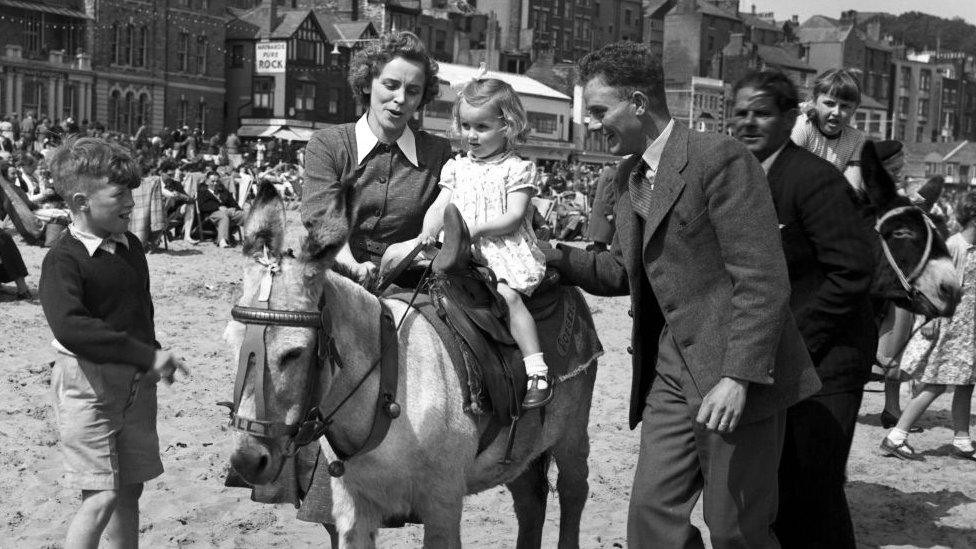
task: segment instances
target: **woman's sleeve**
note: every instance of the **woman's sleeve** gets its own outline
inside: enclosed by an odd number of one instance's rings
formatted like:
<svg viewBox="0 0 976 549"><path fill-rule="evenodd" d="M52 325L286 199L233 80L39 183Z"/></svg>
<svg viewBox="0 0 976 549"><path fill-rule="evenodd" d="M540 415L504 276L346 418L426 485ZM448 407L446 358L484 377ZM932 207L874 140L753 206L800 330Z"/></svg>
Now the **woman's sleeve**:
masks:
<svg viewBox="0 0 976 549"><path fill-rule="evenodd" d="M440 186L452 191L455 189L455 174L457 163L454 158L450 158L444 163L440 173L439 186Z"/></svg>
<svg viewBox="0 0 976 549"><path fill-rule="evenodd" d="M536 195L539 191L537 171L534 163L530 161L519 161L513 165L509 171L506 183L506 192L510 193L521 190L529 190L531 195Z"/></svg>
<svg viewBox="0 0 976 549"><path fill-rule="evenodd" d="M338 134L314 135L305 150L305 177L301 210L302 221L308 231L309 237L307 241L308 251L313 256L345 242L350 231L347 192L342 183L342 167L337 159L340 155L338 149L342 147Z"/></svg>

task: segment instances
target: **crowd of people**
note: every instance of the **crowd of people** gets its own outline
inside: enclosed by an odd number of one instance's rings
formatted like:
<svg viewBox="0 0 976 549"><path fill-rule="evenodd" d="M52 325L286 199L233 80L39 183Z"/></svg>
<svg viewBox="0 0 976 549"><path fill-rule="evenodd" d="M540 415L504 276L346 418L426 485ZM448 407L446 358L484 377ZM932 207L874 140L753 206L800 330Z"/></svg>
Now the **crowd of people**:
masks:
<svg viewBox="0 0 976 549"><path fill-rule="evenodd" d="M358 281L368 286L388 247L406 242L432 246L444 225L466 223L476 258L495 270L527 375L523 408L545 407L555 392L532 318L523 303L539 285L547 267L560 271L563 281L597 295L629 295L634 326L629 425L640 428L641 442L628 516L628 539L633 547L702 546L701 534L690 522L691 509L702 494L713 547L856 547L845 493L846 465L864 389L879 350L896 359L903 342L879 342L876 317L899 314L893 308L877 311L870 292L875 269L873 220L864 214L868 196L862 168L863 134L848 124L862 97L856 76L840 68L819 75L811 99L803 104L791 79L775 71L754 71L735 84L731 136L695 133L675 122L667 108L661 59L643 44L613 43L587 55L578 65L591 131L606 136L612 154L624 158L614 166L554 164L544 173L517 154L527 132L526 113L514 91L499 79L477 77L460 89L452 129L467 151L458 155L448 140L409 127L408 121L439 89L436 64L413 34L392 32L356 54L349 83L366 110L361 119L315 133L296 168L292 149L263 142L247 153L236 136L205 136L185 128L150 136L144 126L132 138L98 136L98 124L76 126L66 120L60 134L43 120L30 132L32 116L0 126L11 167L3 166L6 212L19 217L12 192L52 231L41 280L41 304L63 353L52 384L59 397L59 425L71 485L86 494L68 533L69 541L96 540L107 527L123 540L135 538L142 483L162 473L154 424L155 392L144 390L139 413L119 418L112 437L132 451L110 461L79 434L96 427L103 412L68 397L89 371L110 368L121 393L166 379L184 367L154 341L144 247L171 233L195 242L208 221L219 246L231 246L256 181L271 179L283 196L300 197L308 258L331 257ZM917 191L904 191L916 205L956 223L948 245L957 269L941 287L946 299L963 299L959 312L923 334L924 358L905 362L903 371L920 382L918 394L900 411L897 386L886 409L894 423L880 444L882 454L908 460L921 459L906 440L920 414L948 387L953 387L954 456L971 460L976 454L969 432L970 402L976 375L973 305L976 283L976 193L963 191L955 203L937 178ZM531 224L530 200L568 191L592 198L590 247L546 246ZM7 248L8 237L0 242L3 277L23 283L24 269ZM891 142L875 146L892 179L899 179L900 144ZM328 489L329 477L313 478L309 494ZM135 280L122 280L120 258L139 274ZM889 325L911 326L915 319L905 311ZM356 187L356 202L346 200L349 183ZM134 214L145 203L149 222Z"/></svg>

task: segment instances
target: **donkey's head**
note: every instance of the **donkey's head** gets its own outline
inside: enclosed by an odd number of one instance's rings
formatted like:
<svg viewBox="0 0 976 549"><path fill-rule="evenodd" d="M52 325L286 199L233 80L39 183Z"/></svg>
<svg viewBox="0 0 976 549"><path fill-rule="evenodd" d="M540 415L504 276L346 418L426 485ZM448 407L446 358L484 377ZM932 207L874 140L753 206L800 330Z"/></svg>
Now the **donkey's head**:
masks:
<svg viewBox="0 0 976 549"><path fill-rule="evenodd" d="M945 242L946 234L944 220L934 219L897 192L894 180L883 167L872 142L866 142L862 154L862 172L867 202L866 207L876 220L875 229L880 238L876 245L877 265L872 287L872 294L913 312L931 317L952 315L960 297L960 284Z"/></svg>
<svg viewBox="0 0 976 549"><path fill-rule="evenodd" d="M235 319L227 327L224 337L234 350L238 372L235 387L234 425L238 431L235 450L231 457L232 467L250 484L267 484L276 478L284 461L286 447L294 428L301 420L316 389L319 363L317 353L320 321L319 302L323 285L321 271L329 256L312 263L296 258L283 245L285 233L285 211L280 198L272 185L266 182L260 186L251 211L243 226L244 254L248 259L243 278L243 294L233 312Z"/></svg>

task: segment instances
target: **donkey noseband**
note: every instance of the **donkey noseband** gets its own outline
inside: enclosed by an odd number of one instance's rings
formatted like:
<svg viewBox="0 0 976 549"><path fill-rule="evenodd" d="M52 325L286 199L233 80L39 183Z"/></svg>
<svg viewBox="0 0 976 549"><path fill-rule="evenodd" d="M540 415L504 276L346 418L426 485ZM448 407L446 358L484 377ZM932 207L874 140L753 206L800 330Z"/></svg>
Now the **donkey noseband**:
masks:
<svg viewBox="0 0 976 549"><path fill-rule="evenodd" d="M380 355L363 374L348 393L328 411L324 410L326 402L332 401L332 391L317 404L315 400L321 369L328 361L334 374L343 367L332 334L332 323L327 307L323 305L320 311L297 311L270 309L270 296L275 274L280 271L279 258L269 257L266 248L264 256L256 260L266 268L259 290L256 307L234 306L231 312L233 319L246 325L245 334L240 352L233 403L221 403L230 407L230 427L258 438L269 439L289 436L284 455L291 457L302 447L324 436L339 459L328 466L329 474L340 477L344 471L344 461L356 455L370 451L380 444L388 431L392 420L399 416L401 407L395 402L397 383L397 352L396 329L390 310L383 304L381 315ZM306 366L309 373L300 410L307 410L304 417L297 424L268 420L265 391L265 375L268 368L265 337L268 326L298 327L315 329L317 334L316 351L307 361ZM379 366L380 372L380 384L373 424L365 442L357 449L347 453L336 446L328 432L333 417ZM250 368L255 368L254 383L255 415L253 419L239 416L238 412Z"/></svg>
<svg viewBox="0 0 976 549"><path fill-rule="evenodd" d="M875 225L875 230L878 234L881 245L886 258L906 293L913 298L920 292L911 285L921 274L930 257L934 238L935 226L931 219L917 206L901 206L888 211L879 218ZM918 210L922 215L926 232L926 242L924 251L918 263L910 273L906 274L898 265L882 233L882 227L884 223L893 217L912 210Z"/></svg>

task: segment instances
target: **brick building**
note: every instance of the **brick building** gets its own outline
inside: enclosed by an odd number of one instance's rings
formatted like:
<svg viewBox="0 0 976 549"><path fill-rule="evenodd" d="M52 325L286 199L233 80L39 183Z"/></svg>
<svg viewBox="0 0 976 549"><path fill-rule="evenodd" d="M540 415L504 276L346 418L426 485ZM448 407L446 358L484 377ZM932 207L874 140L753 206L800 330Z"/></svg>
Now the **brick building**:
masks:
<svg viewBox="0 0 976 549"><path fill-rule="evenodd" d="M224 0L85 0L87 13L96 22L91 28L93 45L92 65L97 75L93 117L111 130L132 133L144 122L151 131L187 126L211 133L222 129L224 114Z"/></svg>
<svg viewBox="0 0 976 549"><path fill-rule="evenodd" d="M32 2L9 0L0 0L0 115L22 115L31 110L36 117L49 117L53 121L72 116L79 122L91 118L95 74L91 69L91 40L88 29L92 23L81 0L40 0Z"/></svg>
<svg viewBox="0 0 976 549"><path fill-rule="evenodd" d="M744 33L743 21L738 16L738 2L722 0L678 0L677 4L664 18L664 46L663 65L666 82L672 86L683 86L690 85L692 77L721 78L723 57L722 53L733 33Z"/></svg>
<svg viewBox="0 0 976 549"><path fill-rule="evenodd" d="M592 19L594 31L594 39L596 44L604 44L622 40L641 41L643 34L643 8L641 0L594 0L592 10Z"/></svg>
<svg viewBox="0 0 976 549"><path fill-rule="evenodd" d="M777 70L786 74L796 86L802 97L808 98L813 80L816 75L816 69L800 59L788 45L765 45L747 41L742 34L735 33L731 36L730 41L723 50L724 61L723 66L723 79L732 85L752 70Z"/></svg>

